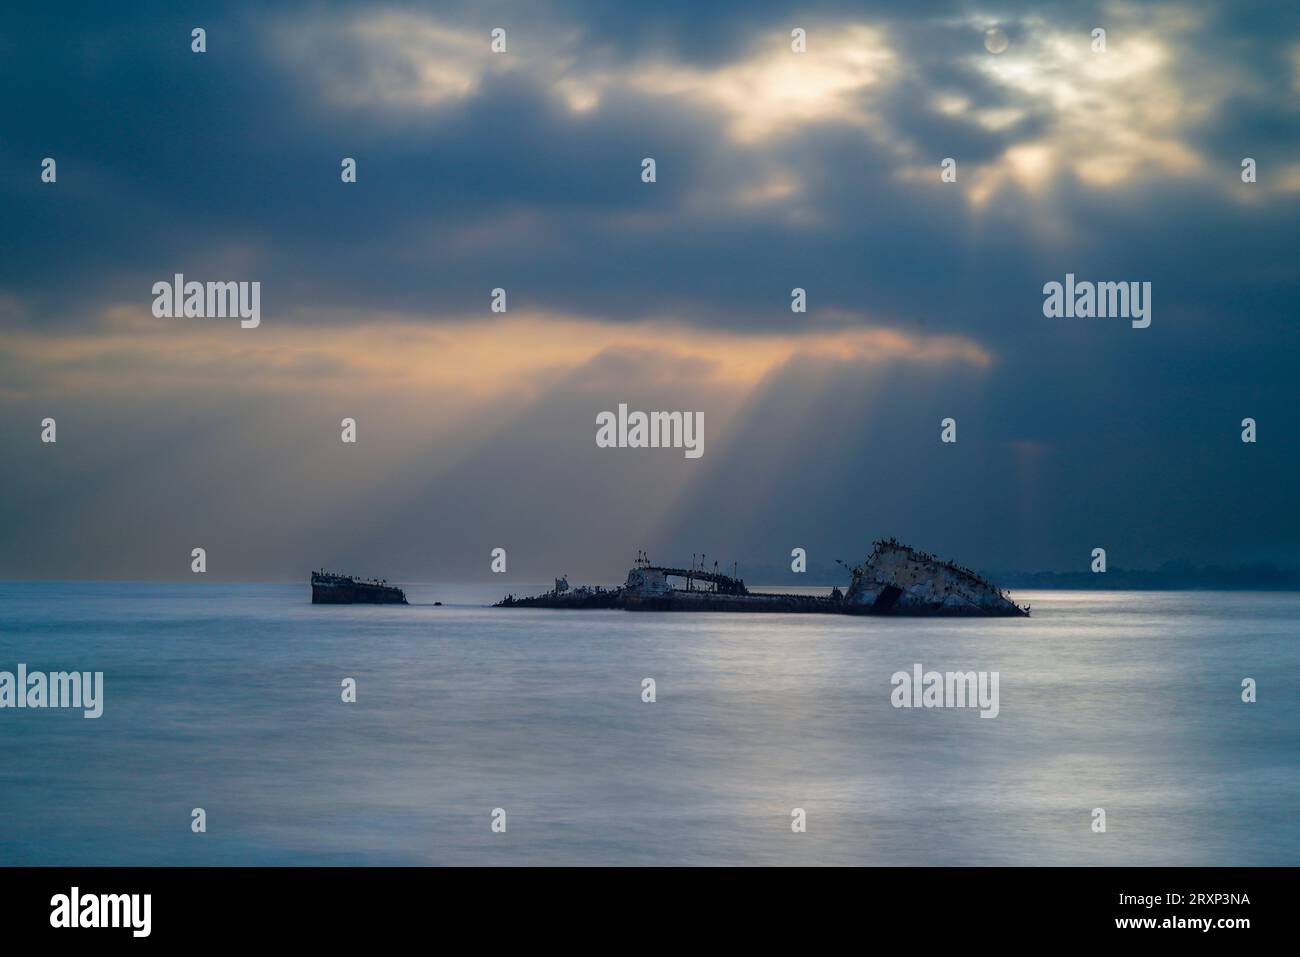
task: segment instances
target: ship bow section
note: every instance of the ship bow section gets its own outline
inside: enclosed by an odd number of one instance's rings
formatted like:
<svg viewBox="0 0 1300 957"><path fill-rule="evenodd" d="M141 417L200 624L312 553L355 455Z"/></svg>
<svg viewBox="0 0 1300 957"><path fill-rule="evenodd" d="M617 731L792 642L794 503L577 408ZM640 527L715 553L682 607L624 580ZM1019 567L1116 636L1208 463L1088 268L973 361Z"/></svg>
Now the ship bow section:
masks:
<svg viewBox="0 0 1300 957"><path fill-rule="evenodd" d="M846 612L854 614L985 616L1026 616L1029 612L1012 601L1007 594L972 571L890 540L876 543L874 551L866 563L853 569L852 580L844 599Z"/></svg>

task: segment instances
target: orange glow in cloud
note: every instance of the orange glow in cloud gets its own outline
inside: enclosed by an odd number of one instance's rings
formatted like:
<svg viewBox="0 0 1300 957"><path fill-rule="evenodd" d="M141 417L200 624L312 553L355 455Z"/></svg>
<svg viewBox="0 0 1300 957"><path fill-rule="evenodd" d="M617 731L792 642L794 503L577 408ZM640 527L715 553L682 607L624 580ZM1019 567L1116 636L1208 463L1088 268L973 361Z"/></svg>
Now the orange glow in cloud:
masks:
<svg viewBox="0 0 1300 957"><path fill-rule="evenodd" d="M767 374L795 357L828 359L871 366L960 364L983 370L993 362L991 354L974 341L958 336L922 335L894 328L852 326L792 333L749 333L733 330L709 330L669 320L621 323L529 313L482 319L432 321L396 316L369 316L363 321L264 322L257 330L242 330L233 319L157 319L124 306L108 310L95 327L53 335L14 333L7 348L23 370L24 392L154 390L222 385L259 391L332 392L364 388L372 392L423 392L473 401L502 398L503 393L525 399L536 397L548 385L610 350L657 355L657 361L692 368L694 380L709 387L752 388Z"/></svg>

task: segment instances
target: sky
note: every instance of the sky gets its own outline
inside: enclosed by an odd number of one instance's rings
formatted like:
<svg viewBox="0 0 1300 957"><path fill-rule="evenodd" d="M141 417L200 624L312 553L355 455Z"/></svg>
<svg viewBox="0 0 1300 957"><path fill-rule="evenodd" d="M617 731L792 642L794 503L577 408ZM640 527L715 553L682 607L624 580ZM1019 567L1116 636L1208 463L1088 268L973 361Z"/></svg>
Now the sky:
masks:
<svg viewBox="0 0 1300 957"><path fill-rule="evenodd" d="M1169 562L1300 564L1300 510L1296 509L1300 163L1300 8L1291 3L608 3L604 2L94 5L73 16L35 7L5 15L0 35L0 578L191 580L191 548L204 547L210 580L299 580L317 566L412 581L489 581L492 548L507 549L507 580L620 580L639 548L666 564L700 553L742 566L781 566L801 546L815 569L867 557L873 539L892 536L978 569L1086 570L1097 546L1120 568ZM259 281L262 322L154 316L152 286L179 273L194 281ZM596 416L619 407L703 413L705 451L596 447ZM1151 320L1045 317L1043 285L1078 280L1151 283ZM340 441L342 418L357 420L357 442ZM985 47L990 28L1006 33L1003 53ZM341 181L342 158L357 160L356 183ZM1257 442L1241 441L1243 418L1257 420ZM957 442L941 442L942 419L955 419ZM193 28L206 30L206 53L191 51ZM791 311L794 288L806 289L807 312ZM494 288L506 289L506 312L490 310ZM56 442L41 441L44 418L56 420ZM42 182L43 158L56 160L56 181ZM791 50L793 29L806 31L806 53Z"/></svg>

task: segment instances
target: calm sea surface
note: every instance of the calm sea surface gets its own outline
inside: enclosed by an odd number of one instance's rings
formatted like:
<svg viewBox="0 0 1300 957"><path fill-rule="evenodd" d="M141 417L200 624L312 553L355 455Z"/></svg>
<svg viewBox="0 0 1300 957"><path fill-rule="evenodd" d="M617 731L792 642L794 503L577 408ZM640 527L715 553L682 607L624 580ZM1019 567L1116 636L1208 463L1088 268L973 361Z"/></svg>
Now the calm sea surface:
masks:
<svg viewBox="0 0 1300 957"><path fill-rule="evenodd" d="M79 710L0 710L0 864L1234 864L1300 864L1300 594L1017 592L1035 608L1031 620L888 620L803 616L492 610L505 587L410 587L411 607L312 607L307 586L0 583L0 669L104 671L104 716L86 721ZM977 710L893 709L889 676L918 662L928 670L1000 672L1000 716L981 720ZM1258 681L1258 703L1241 703L1242 678ZM207 810L208 833L190 833L194 807ZM795 806L807 809L808 833L790 831ZM507 811L507 833L490 832L492 810ZM345 676L357 681L357 703L340 701ZM640 700L644 677L657 681L657 703ZM1096 806L1106 809L1107 833L1089 829Z"/></svg>

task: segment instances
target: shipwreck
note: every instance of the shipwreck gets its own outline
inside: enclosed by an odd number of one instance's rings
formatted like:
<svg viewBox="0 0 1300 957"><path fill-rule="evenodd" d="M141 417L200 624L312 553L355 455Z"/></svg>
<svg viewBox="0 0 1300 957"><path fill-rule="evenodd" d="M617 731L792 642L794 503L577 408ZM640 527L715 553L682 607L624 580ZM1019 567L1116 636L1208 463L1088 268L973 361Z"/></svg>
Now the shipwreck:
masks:
<svg viewBox="0 0 1300 957"><path fill-rule="evenodd" d="M326 572L322 570L311 573L312 604L408 604L403 589L388 584L386 580L361 579L350 576Z"/></svg>
<svg viewBox="0 0 1300 957"><path fill-rule="evenodd" d="M688 568L654 565L641 551L621 587L570 586L566 576L557 579L552 590L533 597L508 596L493 607L575 609L620 609L630 611L683 611L915 616L994 616L1027 617L1031 610L1014 602L1007 593L970 570L890 539L876 541L868 559L856 567L839 562L850 574L846 589L834 587L828 595L787 594L749 591L742 578L704 567L702 560Z"/></svg>

